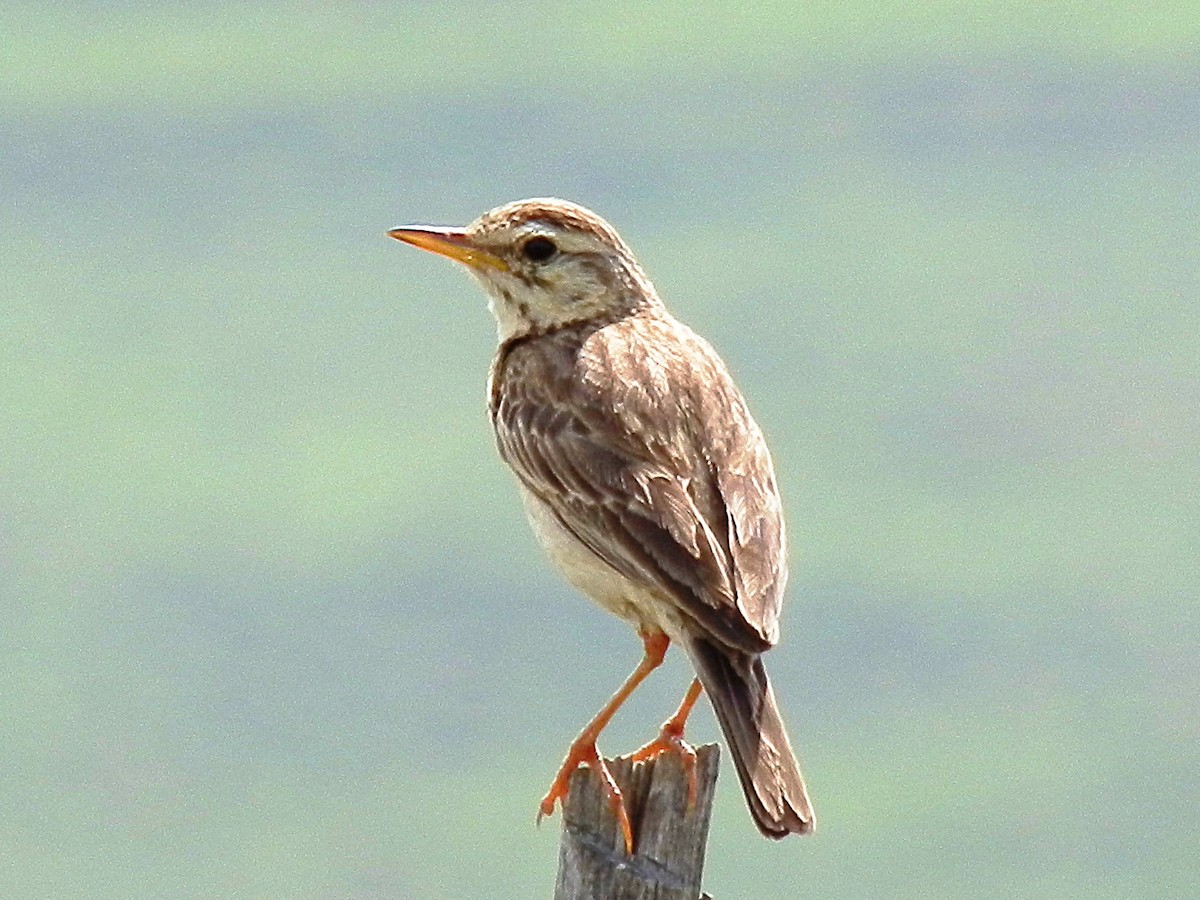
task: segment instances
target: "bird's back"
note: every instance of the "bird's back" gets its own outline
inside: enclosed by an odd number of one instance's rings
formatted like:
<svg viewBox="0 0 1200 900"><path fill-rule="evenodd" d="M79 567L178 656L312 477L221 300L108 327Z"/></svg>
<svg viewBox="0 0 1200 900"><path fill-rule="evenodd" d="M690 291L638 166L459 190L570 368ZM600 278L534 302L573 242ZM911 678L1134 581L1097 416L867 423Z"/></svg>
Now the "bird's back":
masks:
<svg viewBox="0 0 1200 900"><path fill-rule="evenodd" d="M667 596L718 642L759 653L777 641L778 617L786 576L783 517L770 457L759 429L721 359L705 341L658 308L604 322L592 321L510 341L501 347L491 373L490 406L500 452L526 489L542 499L578 538L622 574Z"/></svg>

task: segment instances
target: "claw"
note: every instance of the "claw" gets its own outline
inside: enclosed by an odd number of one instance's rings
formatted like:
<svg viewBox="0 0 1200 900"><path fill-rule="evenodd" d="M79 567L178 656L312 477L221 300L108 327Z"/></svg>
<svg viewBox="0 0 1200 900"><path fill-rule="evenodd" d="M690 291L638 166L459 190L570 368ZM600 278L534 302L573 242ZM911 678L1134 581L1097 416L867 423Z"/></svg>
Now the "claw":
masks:
<svg viewBox="0 0 1200 900"><path fill-rule="evenodd" d="M659 737L646 744L631 755L633 762L643 762L665 753L675 753L679 755L688 783L688 812L695 806L698 792L697 755L693 747L682 738L682 727L677 731L671 727L672 723L668 722L664 725Z"/></svg>
<svg viewBox="0 0 1200 900"><path fill-rule="evenodd" d="M633 832L620 790L597 750L596 739L620 706L644 679L661 664L670 642L666 634L655 630L640 630L644 652L643 659L608 702L583 730L572 745L549 791L539 804L538 823L545 816L552 815L559 802L567 796L571 774L581 765L587 765L597 773L608 804L618 822L627 853L633 855ZM688 695L693 703L700 689L696 681ZM683 721L678 712L674 718Z"/></svg>
<svg viewBox="0 0 1200 900"><path fill-rule="evenodd" d="M621 791L607 766L600 755L594 742L572 745L549 791L541 801L536 819L538 825L544 817L553 815L556 807L567 796L571 775L581 766L589 766L597 775L607 803L617 821L622 834L627 854L633 855L633 836L631 823L625 808Z"/></svg>
<svg viewBox="0 0 1200 900"><path fill-rule="evenodd" d="M678 754L688 780L688 812L695 806L698 790L697 757L696 752L683 738L686 722L703 689L699 679L694 679L675 713L663 723L658 737L635 752L632 756L633 761L644 761L669 752Z"/></svg>

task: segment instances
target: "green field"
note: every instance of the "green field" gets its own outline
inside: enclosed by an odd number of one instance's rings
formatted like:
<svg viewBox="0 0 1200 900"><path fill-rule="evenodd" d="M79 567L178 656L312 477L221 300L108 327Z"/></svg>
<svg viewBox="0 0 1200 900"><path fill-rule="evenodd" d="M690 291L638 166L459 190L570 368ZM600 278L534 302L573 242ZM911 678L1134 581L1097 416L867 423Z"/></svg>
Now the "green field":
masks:
<svg viewBox="0 0 1200 900"><path fill-rule="evenodd" d="M534 809L571 737L638 659L637 638L559 583L528 537L514 489L491 445L482 392L495 334L480 292L448 264L388 241L383 232L406 221L463 222L496 204L529 195L561 195L594 208L623 231L675 313L713 341L735 372L773 446L789 517L793 570L780 647L767 658L822 820L818 837L772 845L754 831L728 766L720 785L705 882L713 897L1193 897L1200 891L1200 610L1200 74L1195 3L773 3L749 12L734 4L279 3L13 2L0 12L0 664L0 897L524 898L550 895L559 821L532 828ZM673 657L614 723L601 747L616 754L646 741L687 685L683 662ZM706 709L692 736L717 737Z"/></svg>

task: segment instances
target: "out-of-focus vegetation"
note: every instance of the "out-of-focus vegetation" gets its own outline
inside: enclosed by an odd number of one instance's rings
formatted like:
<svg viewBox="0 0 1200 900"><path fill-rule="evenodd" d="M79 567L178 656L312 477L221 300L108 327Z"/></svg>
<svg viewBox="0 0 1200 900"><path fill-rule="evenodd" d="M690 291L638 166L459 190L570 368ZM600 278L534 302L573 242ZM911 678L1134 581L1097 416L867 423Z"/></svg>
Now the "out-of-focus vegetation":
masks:
<svg viewBox="0 0 1200 900"><path fill-rule="evenodd" d="M706 880L715 897L1186 896L1196 887L1200 500L1200 240L1200 77L1194 4L771 4L750 14L733 4L314 3L7 3L0 20L0 605L0 895L15 897L514 897L546 895L553 877L557 822L535 832L531 816L568 740L638 658L636 638L562 586L540 559L491 443L481 397L494 334L479 291L449 265L387 241L382 232L406 220L458 222L519 196L554 193L590 205L621 228L676 313L716 343L736 373L775 449L795 546L783 644L768 659L822 818L818 838L773 845L757 837L728 772L719 796ZM687 683L675 658L621 714L602 746L627 751L651 735ZM711 718L697 717L695 738L716 736Z"/></svg>

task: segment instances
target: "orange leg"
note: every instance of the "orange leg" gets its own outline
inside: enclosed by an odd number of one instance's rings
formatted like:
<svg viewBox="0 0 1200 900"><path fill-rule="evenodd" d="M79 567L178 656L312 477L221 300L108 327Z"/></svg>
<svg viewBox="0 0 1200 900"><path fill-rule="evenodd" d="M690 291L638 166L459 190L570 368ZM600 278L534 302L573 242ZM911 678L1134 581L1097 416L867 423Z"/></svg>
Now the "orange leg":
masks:
<svg viewBox="0 0 1200 900"><path fill-rule="evenodd" d="M556 804L567 795L571 774L581 765L588 765L597 773L611 808L619 823L628 853L633 853L633 838L631 824L623 803L620 790L600 755L596 745L597 737L619 708L645 678L662 663L670 642L666 634L659 632L640 632L644 647L644 658L610 700L580 733L573 743L549 791L541 802L537 819L553 814Z"/></svg>
<svg viewBox="0 0 1200 900"><path fill-rule="evenodd" d="M697 792L696 755L694 749L682 738L686 721L702 691L700 680L694 678L677 711L661 726L660 736L633 753L631 758L635 761L644 761L666 752L679 753L688 781L689 810L695 804Z"/></svg>

